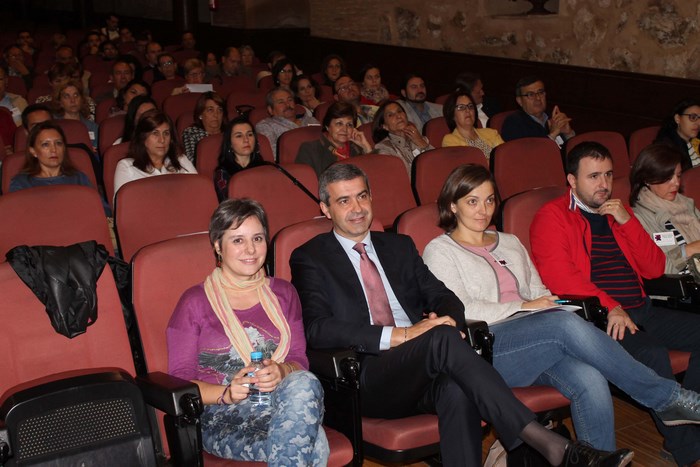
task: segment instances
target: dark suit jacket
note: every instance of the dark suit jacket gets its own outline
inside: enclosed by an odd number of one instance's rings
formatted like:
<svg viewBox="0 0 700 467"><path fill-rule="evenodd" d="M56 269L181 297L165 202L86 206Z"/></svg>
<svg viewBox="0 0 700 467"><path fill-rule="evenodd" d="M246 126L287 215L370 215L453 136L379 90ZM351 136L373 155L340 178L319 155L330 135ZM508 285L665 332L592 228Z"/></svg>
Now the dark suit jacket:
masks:
<svg viewBox="0 0 700 467"><path fill-rule="evenodd" d="M528 137L548 137L548 129L544 127L537 122L529 115L521 109L506 118L502 126L501 135L504 141L508 141Z"/></svg>
<svg viewBox="0 0 700 467"><path fill-rule="evenodd" d="M370 314L360 281L350 260L333 234L329 232L318 236L295 250L291 256L292 282L297 289L301 300L307 343L313 348L351 347L360 352L378 354L382 326L370 324ZM465 322L463 303L431 273L421 259L410 237L382 232L371 232L372 242L391 286L396 296L412 323L420 322L426 312L434 312L440 316L448 315L455 319L458 329L463 329Z"/></svg>

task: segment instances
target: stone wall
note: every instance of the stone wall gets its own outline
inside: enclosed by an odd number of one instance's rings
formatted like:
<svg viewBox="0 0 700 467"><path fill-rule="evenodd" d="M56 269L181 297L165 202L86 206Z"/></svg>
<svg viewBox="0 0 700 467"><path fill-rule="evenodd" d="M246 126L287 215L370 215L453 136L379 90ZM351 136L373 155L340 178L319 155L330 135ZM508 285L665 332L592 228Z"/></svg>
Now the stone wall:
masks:
<svg viewBox="0 0 700 467"><path fill-rule="evenodd" d="M422 0L386 1L356 0L349 2L310 0L310 27L312 36L459 52L482 55L687 78L697 78L700 74L700 2L684 0L563 0L547 2L546 7L559 12L546 16L526 16L518 13L528 9L530 4L523 0L445 0L429 2Z"/></svg>

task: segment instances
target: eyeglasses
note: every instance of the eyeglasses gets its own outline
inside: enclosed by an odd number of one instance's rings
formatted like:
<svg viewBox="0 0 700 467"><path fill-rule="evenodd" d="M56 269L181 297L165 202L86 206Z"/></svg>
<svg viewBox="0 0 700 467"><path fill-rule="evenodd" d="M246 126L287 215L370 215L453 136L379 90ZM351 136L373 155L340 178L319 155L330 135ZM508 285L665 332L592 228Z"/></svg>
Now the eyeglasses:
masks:
<svg viewBox="0 0 700 467"><path fill-rule="evenodd" d="M291 69L283 69L278 73L283 74L283 73L285 74L289 74L293 73L293 70Z"/></svg>
<svg viewBox="0 0 700 467"><path fill-rule="evenodd" d="M455 110L461 112L469 110L469 111L473 111L475 108L475 106L471 103L469 104L459 104L455 106Z"/></svg>
<svg viewBox="0 0 700 467"><path fill-rule="evenodd" d="M543 89L533 92L529 92L522 94L520 94L520 97L525 97L529 99L531 99L543 97L546 95L546 91Z"/></svg>
<svg viewBox="0 0 700 467"><path fill-rule="evenodd" d="M348 83L343 85L337 88L337 92L346 92L351 88L355 87L358 85L354 82L350 82Z"/></svg>
<svg viewBox="0 0 700 467"><path fill-rule="evenodd" d="M167 61L162 63L161 62L161 66L165 67L166 66L170 66L174 65L174 62L172 61Z"/></svg>
<svg viewBox="0 0 700 467"><path fill-rule="evenodd" d="M690 114L682 114L680 115L687 116L690 121L693 122L700 120L700 115L694 113Z"/></svg>

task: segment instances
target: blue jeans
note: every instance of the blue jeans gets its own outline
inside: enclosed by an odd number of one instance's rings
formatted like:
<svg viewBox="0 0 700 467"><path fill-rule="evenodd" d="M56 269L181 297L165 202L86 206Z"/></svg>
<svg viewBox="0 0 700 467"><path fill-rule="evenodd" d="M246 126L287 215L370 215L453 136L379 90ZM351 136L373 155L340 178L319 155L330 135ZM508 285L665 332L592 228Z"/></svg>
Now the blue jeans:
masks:
<svg viewBox="0 0 700 467"><path fill-rule="evenodd" d="M323 414L323 391L320 383L312 373L305 371L296 371L285 377L272 394L271 406L263 408L254 406L246 399L235 405L206 405L201 418L203 446L206 451L220 457L238 460L267 462L269 466L326 466L329 454L328 441L321 425Z"/></svg>
<svg viewBox="0 0 700 467"><path fill-rule="evenodd" d="M614 423L614 414L607 381L613 383L641 404L654 410L664 410L678 395L680 385L674 380L663 378L633 358L615 341L599 329L570 312L557 311L536 314L523 318L491 326L494 336L494 366L510 387L528 386L534 384L551 385L571 400L572 418L578 439L586 441L598 449L615 450Z"/></svg>

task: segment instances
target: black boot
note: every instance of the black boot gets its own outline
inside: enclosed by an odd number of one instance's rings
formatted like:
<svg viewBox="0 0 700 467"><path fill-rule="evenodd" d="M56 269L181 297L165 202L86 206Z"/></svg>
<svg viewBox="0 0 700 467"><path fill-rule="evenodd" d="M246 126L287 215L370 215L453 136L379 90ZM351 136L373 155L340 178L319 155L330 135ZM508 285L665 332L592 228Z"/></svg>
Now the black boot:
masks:
<svg viewBox="0 0 700 467"><path fill-rule="evenodd" d="M562 467L587 466L612 467L622 467L628 465L632 460L634 453L627 449L620 449L613 452L601 451L596 449L585 443L578 441L572 441L567 446Z"/></svg>

